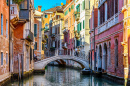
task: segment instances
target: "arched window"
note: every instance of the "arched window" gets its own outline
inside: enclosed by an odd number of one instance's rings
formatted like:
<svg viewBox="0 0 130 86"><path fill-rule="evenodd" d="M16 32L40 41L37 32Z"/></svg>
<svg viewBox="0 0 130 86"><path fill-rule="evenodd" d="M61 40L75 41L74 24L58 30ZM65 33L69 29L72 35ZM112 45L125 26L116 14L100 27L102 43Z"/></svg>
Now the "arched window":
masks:
<svg viewBox="0 0 130 86"><path fill-rule="evenodd" d="M6 18L6 38L8 38L8 20Z"/></svg>
<svg viewBox="0 0 130 86"><path fill-rule="evenodd" d="M115 43L115 67L118 67L118 40L116 38Z"/></svg>
<svg viewBox="0 0 130 86"><path fill-rule="evenodd" d="M1 35L3 35L3 14L1 14Z"/></svg>
<svg viewBox="0 0 130 86"><path fill-rule="evenodd" d="M108 54L109 58L109 66L111 63L111 43L109 42Z"/></svg>

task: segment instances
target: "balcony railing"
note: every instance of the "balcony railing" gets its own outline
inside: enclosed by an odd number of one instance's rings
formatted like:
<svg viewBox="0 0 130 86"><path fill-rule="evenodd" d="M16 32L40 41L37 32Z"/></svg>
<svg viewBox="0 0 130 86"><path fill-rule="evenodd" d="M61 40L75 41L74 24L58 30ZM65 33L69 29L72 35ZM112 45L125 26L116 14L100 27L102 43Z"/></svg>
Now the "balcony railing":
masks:
<svg viewBox="0 0 130 86"><path fill-rule="evenodd" d="M67 42L62 42L62 47L63 49L67 49Z"/></svg>
<svg viewBox="0 0 130 86"><path fill-rule="evenodd" d="M76 39L80 38L80 36L76 31L75 33L75 37Z"/></svg>
<svg viewBox="0 0 130 86"><path fill-rule="evenodd" d="M66 27L63 31L63 34L67 34L68 33L68 29Z"/></svg>
<svg viewBox="0 0 130 86"><path fill-rule="evenodd" d="M33 34L29 29L25 29L25 34L26 32L25 37L25 39L29 41L29 42L33 42L34 39Z"/></svg>
<svg viewBox="0 0 130 86"><path fill-rule="evenodd" d="M11 19L13 19L15 17L19 17L19 6L16 4L11 4L10 6L11 10L10 8Z"/></svg>
<svg viewBox="0 0 130 86"><path fill-rule="evenodd" d="M51 34L51 38L55 38L55 34Z"/></svg>
<svg viewBox="0 0 130 86"><path fill-rule="evenodd" d="M119 22L119 18L118 17L119 13L116 14L105 22L104 23L97 27L98 31L98 35L99 34L110 28L115 25Z"/></svg>
<svg viewBox="0 0 130 86"><path fill-rule="evenodd" d="M45 43L46 43L46 40L43 36L42 38L42 42Z"/></svg>
<svg viewBox="0 0 130 86"><path fill-rule="evenodd" d="M78 12L75 16L76 21L79 21L80 17L80 13Z"/></svg>

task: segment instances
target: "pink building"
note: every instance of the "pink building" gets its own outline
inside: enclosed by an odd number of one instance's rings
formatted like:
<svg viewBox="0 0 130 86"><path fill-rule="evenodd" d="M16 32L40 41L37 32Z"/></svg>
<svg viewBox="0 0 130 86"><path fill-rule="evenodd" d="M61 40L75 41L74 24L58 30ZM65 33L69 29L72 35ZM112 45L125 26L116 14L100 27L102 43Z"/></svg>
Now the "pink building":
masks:
<svg viewBox="0 0 130 86"><path fill-rule="evenodd" d="M121 13L122 8L123 4L123 0L105 0L105 3L104 0L99 0L98 5L98 7L95 6L91 13L91 17L90 21L91 23L90 28L91 26L90 33L90 37L91 45L90 43L91 48L90 52L90 58L92 58L92 69L98 72L106 73L109 75L116 76L114 77L119 77L123 79L124 74L123 63L123 47L121 44L121 43L123 40L123 13ZM95 58L94 55L94 29L95 31Z"/></svg>

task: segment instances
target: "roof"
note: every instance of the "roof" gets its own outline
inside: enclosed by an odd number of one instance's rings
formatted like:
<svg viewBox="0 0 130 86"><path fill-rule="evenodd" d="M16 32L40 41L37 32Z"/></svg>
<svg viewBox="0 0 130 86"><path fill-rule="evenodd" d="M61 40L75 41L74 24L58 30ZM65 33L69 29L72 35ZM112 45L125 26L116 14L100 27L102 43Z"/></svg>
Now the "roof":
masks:
<svg viewBox="0 0 130 86"><path fill-rule="evenodd" d="M57 6L53 8L51 8L47 10L43 11L46 12L54 12L58 10L63 11L63 9L67 6L64 5L62 6Z"/></svg>

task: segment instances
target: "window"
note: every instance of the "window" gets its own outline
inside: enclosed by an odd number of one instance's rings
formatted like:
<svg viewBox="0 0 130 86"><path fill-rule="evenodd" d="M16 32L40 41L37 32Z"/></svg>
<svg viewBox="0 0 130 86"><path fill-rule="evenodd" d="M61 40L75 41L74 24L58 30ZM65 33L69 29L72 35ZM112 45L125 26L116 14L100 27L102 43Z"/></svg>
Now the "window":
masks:
<svg viewBox="0 0 130 86"><path fill-rule="evenodd" d="M44 44L42 42L42 50L44 50Z"/></svg>
<svg viewBox="0 0 130 86"><path fill-rule="evenodd" d="M6 19L6 38L8 38L8 21Z"/></svg>
<svg viewBox="0 0 130 86"><path fill-rule="evenodd" d="M34 50L37 50L37 42L35 42Z"/></svg>
<svg viewBox="0 0 130 86"><path fill-rule="evenodd" d="M68 13L68 9L65 13L65 17Z"/></svg>
<svg viewBox="0 0 130 86"><path fill-rule="evenodd" d="M116 38L115 43L115 67L118 67L118 40Z"/></svg>
<svg viewBox="0 0 130 86"><path fill-rule="evenodd" d="M1 35L3 35L3 14L1 14Z"/></svg>
<svg viewBox="0 0 130 86"><path fill-rule="evenodd" d="M1 52L1 65L3 65L3 52Z"/></svg>
<svg viewBox="0 0 130 86"><path fill-rule="evenodd" d="M69 8L69 13L71 10L71 8Z"/></svg>
<svg viewBox="0 0 130 86"><path fill-rule="evenodd" d="M8 64L8 53L6 53L6 64Z"/></svg>
<svg viewBox="0 0 130 86"><path fill-rule="evenodd" d="M118 0L107 0L107 19L111 18L114 14L118 13ZM115 12L114 10L115 7ZM114 5L114 3L115 3L115 4Z"/></svg>
<svg viewBox="0 0 130 86"><path fill-rule="evenodd" d="M8 0L6 0L6 4L8 5L8 3L9 5Z"/></svg>
<svg viewBox="0 0 130 86"><path fill-rule="evenodd" d="M74 5L73 6L72 4L71 9L74 9Z"/></svg>
<svg viewBox="0 0 130 86"><path fill-rule="evenodd" d="M83 1L82 4L82 10L86 9L85 8L85 1Z"/></svg>
<svg viewBox="0 0 130 86"><path fill-rule="evenodd" d="M34 37L37 37L37 24L34 24Z"/></svg>
<svg viewBox="0 0 130 86"><path fill-rule="evenodd" d="M76 7L76 11L79 12L80 12L80 5L79 3Z"/></svg>
<svg viewBox="0 0 130 86"><path fill-rule="evenodd" d="M83 30L84 28L84 19L83 21Z"/></svg>
<svg viewBox="0 0 130 86"><path fill-rule="evenodd" d="M108 54L109 58L109 66L111 63L111 43L109 41L109 50Z"/></svg>
<svg viewBox="0 0 130 86"><path fill-rule="evenodd" d="M45 18L48 18L48 15L45 15Z"/></svg>
<svg viewBox="0 0 130 86"><path fill-rule="evenodd" d="M27 0L25 0L21 3L20 8L21 9L27 9Z"/></svg>
<svg viewBox="0 0 130 86"><path fill-rule="evenodd" d="M100 12L100 24L102 24L105 20L105 4L104 4L99 8Z"/></svg>

